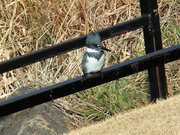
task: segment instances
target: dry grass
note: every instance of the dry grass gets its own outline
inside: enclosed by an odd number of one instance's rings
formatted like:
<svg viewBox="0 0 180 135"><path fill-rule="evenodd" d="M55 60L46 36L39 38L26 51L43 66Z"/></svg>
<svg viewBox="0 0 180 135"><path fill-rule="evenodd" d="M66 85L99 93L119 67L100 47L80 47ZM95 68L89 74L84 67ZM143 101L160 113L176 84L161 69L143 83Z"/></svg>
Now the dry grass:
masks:
<svg viewBox="0 0 180 135"><path fill-rule="evenodd" d="M67 1L40 1L36 0L32 1L26 1L20 0L14 1L10 0L6 2L1 2L1 35L0 40L1 52L0 61L2 61L21 55L61 42L86 34L93 30L93 31L111 26L123 21L131 19L140 15L137 1L127 5L127 2L119 1L103 2L105 1L85 1L81 0ZM79 49L60 56L22 68L2 74L1 78L1 97L14 91L20 87L28 85L37 85L44 86L66 80L73 77L82 75L81 66L81 58L83 53L83 49ZM105 45L113 51L113 53L107 56L106 66L120 62L132 57L131 52L143 51L143 40L141 31L137 30L136 32L131 32L127 34L105 41ZM142 37L138 37L140 33ZM123 53L121 56L119 52Z"/></svg>
<svg viewBox="0 0 180 135"><path fill-rule="evenodd" d="M179 118L180 112L180 95L174 97L164 101L160 101L156 104L152 104L147 106L140 109L135 109L129 112L127 112L123 114L118 114L115 116L111 118L92 125L75 130L69 133L69 135L138 135L145 135L143 134L152 135L176 135L180 134L180 116Z"/></svg>
<svg viewBox="0 0 180 135"><path fill-rule="evenodd" d="M83 0L71 0L67 1L63 0L55 0L51 1L43 0L8 0L0 2L0 62L49 46L61 42L89 33L90 31L94 31L108 27L134 18L140 16L139 2L136 0L125 0L99 1L93 0L89 1ZM78 76L82 75L81 66L81 58L85 49L82 48L56 57L21 68L1 74L0 77L0 99L5 98L21 87L29 85L33 86L42 87L56 83ZM106 54L106 61L105 66L109 66L133 58L144 55L144 45L142 29L130 32L114 37L103 42L106 47L112 50L112 53ZM172 0L161 0L159 3L159 9L164 47L168 47L179 43L179 39L180 33L175 26L180 26L180 5L178 1ZM168 64L166 67L168 83L172 94L179 92L180 85L178 81L180 79L179 74L179 61ZM78 101L76 96L73 95L68 97L57 100L55 102L67 110L73 105ZM143 73L138 73L135 80L132 76L127 77L130 83L125 87L134 87L135 82L147 83L144 81L147 75ZM80 121L77 125L83 125ZM140 90L138 91L142 92L144 91Z"/></svg>

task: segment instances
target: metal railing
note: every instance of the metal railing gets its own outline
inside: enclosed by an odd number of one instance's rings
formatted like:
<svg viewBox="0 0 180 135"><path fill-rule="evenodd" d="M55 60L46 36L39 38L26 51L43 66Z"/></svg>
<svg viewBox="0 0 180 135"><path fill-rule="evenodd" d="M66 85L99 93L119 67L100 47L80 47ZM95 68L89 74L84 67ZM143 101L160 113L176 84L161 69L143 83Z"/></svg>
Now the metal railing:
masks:
<svg viewBox="0 0 180 135"><path fill-rule="evenodd" d="M143 28L145 44L146 51L147 55L146 55L130 60L105 68L101 72L85 78L81 76L50 86L28 93L17 97L0 102L0 117L31 107L74 93L80 91L114 80L145 70L148 70L150 84L151 96L151 100L154 101L158 98L166 98L167 94L167 86L165 72L164 68L164 64L178 59L180 58L180 45L173 46L162 50L162 45L160 29L159 22L159 16L157 10L157 0L140 0L141 12L141 17L136 18L101 30L97 31L103 41L116 35L120 34L137 29ZM85 46L86 35L80 37L61 43L33 52L5 61L0 63L0 73L2 73L21 67L34 63L38 61L42 60L62 54L72 50L80 48Z"/></svg>

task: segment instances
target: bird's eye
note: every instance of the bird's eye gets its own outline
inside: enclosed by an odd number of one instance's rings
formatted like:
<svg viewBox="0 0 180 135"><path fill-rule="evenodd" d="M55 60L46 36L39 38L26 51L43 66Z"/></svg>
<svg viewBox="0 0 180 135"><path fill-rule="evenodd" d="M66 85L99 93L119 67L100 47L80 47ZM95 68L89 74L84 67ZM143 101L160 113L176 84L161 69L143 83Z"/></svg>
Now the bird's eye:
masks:
<svg viewBox="0 0 180 135"><path fill-rule="evenodd" d="M93 44L94 46L99 47L101 46L98 44Z"/></svg>

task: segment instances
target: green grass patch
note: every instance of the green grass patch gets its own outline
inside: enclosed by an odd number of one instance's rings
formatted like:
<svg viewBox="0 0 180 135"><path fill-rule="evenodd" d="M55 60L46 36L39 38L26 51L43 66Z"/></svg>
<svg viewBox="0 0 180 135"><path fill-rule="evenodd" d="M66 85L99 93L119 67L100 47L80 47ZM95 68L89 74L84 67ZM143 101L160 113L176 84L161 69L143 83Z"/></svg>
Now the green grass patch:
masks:
<svg viewBox="0 0 180 135"><path fill-rule="evenodd" d="M117 113L119 113L135 108L140 107L146 104L149 104L150 102L149 86L147 82L147 76L144 76L144 72L140 73L139 73L129 76L131 77L126 77L104 84L101 85L82 92L77 92L76 95L78 98L79 105L75 106L76 107L71 107L73 113L77 115L83 116L82 118L85 123L90 123L93 121L98 121L104 119Z"/></svg>
<svg viewBox="0 0 180 135"><path fill-rule="evenodd" d="M176 45L180 43L180 38L179 40L180 36L180 28L176 23L172 21L168 21L167 23L167 27L166 25L165 29L161 29L163 43L164 45L171 46Z"/></svg>

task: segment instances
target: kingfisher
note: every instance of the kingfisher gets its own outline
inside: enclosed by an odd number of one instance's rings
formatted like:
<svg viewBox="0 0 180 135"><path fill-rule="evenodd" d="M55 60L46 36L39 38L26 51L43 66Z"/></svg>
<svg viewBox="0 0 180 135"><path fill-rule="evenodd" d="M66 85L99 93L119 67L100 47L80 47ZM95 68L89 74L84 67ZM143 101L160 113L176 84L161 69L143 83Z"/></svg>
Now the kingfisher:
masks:
<svg viewBox="0 0 180 135"><path fill-rule="evenodd" d="M110 50L102 46L101 39L99 35L99 33L91 33L87 35L86 44L87 46L86 51L83 56L82 61L82 70L85 76L89 74L91 74L96 73L101 71L104 65L105 61L105 55L103 50L107 51L111 51Z"/></svg>

